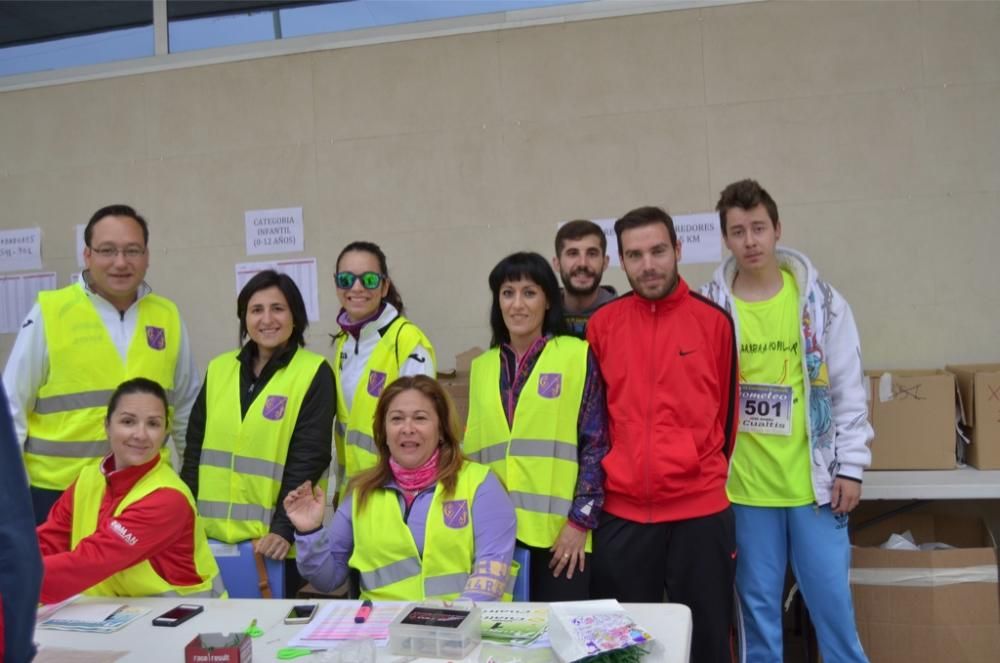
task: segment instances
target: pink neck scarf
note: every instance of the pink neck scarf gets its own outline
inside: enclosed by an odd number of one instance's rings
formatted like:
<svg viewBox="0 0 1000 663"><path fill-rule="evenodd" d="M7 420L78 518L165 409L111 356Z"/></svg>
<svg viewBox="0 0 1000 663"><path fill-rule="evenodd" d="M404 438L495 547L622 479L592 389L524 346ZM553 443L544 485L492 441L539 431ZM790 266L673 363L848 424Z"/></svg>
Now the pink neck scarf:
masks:
<svg viewBox="0 0 1000 663"><path fill-rule="evenodd" d="M406 506L409 507L417 494L421 491L435 483L437 478L438 462L440 454L440 446L438 446L432 455L425 463L418 467L410 469L403 467L390 457L390 466L396 482L402 490Z"/></svg>

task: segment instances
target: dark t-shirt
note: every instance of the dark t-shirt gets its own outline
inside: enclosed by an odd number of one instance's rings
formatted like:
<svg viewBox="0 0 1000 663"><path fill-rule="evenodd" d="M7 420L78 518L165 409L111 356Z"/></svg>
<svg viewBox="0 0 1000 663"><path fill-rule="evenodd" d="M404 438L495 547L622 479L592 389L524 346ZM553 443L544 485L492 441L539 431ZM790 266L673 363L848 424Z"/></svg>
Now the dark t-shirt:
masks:
<svg viewBox="0 0 1000 663"><path fill-rule="evenodd" d="M614 288L610 286L604 285L599 288L597 298L592 306L580 312L564 310L564 318L567 329L567 333L578 338L585 340L585 333L587 321L596 310L605 304L615 299L617 294Z"/></svg>

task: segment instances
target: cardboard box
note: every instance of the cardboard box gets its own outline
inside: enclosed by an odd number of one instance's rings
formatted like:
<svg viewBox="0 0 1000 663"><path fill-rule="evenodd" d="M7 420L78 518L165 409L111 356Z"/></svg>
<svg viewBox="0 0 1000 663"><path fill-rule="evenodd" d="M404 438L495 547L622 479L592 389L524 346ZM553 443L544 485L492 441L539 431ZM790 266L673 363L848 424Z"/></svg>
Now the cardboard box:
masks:
<svg viewBox="0 0 1000 663"><path fill-rule="evenodd" d="M980 519L911 512L898 515L856 532L852 539L857 546L852 551L851 583L859 636L871 663L974 663L996 661L1000 655L1000 597L998 593L996 546L984 524ZM956 549L925 551L886 550L875 547L887 540L891 533L901 533L910 530L917 543L941 542L953 545Z"/></svg>
<svg viewBox="0 0 1000 663"><path fill-rule="evenodd" d="M956 466L955 451L955 380L951 373L941 370L869 371L870 384L869 415L875 434L872 444L872 469L915 470L952 469Z"/></svg>
<svg viewBox="0 0 1000 663"><path fill-rule="evenodd" d="M185 648L185 663L252 663L252 640L246 633L207 633L196 636Z"/></svg>
<svg viewBox="0 0 1000 663"><path fill-rule="evenodd" d="M467 419L469 404L469 375L472 360L482 354L483 350L477 346L455 355L456 369L448 373L438 373L437 380L448 394L455 408L458 428L461 437L463 437Z"/></svg>
<svg viewBox="0 0 1000 663"><path fill-rule="evenodd" d="M967 463L979 469L1000 469L1000 364L949 365L945 369L955 374L962 410L962 425L971 431L966 457Z"/></svg>
<svg viewBox="0 0 1000 663"><path fill-rule="evenodd" d="M447 376L438 375L438 381L450 398L454 407L456 418L456 423L461 437L464 433L469 407L469 375L467 371L464 373L457 373Z"/></svg>

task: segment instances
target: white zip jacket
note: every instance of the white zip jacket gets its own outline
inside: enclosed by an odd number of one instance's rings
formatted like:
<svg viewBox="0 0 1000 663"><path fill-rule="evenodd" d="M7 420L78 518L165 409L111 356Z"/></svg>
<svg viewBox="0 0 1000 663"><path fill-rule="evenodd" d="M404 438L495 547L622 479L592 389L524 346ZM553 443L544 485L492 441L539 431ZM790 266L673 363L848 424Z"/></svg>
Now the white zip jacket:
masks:
<svg viewBox="0 0 1000 663"><path fill-rule="evenodd" d="M874 434L868 420L868 412L858 332L851 310L845 299L829 284L819 279L814 267L805 255L787 248L777 248L776 254L780 267L794 275L799 293L802 355L806 409L809 414L809 434L813 492L818 505L829 504L833 480L839 476L861 481L864 469L869 466L871 458L869 446ZM730 257L717 268L711 281L700 289L703 294L731 313L739 345L739 327L737 317L733 312L731 288L738 270L735 258Z"/></svg>
<svg viewBox="0 0 1000 663"><path fill-rule="evenodd" d="M342 389L345 402L349 410L353 407L353 397L359 381L375 348L381 340L380 331L400 315L392 304L386 303L384 310L377 318L367 323L361 328L358 339L349 336L343 348L341 357L333 357L335 362L340 362L340 383L337 388ZM428 349L418 344L411 355L405 360L399 371L400 377L422 374L436 379L436 367Z"/></svg>
<svg viewBox="0 0 1000 663"><path fill-rule="evenodd" d="M26 439L28 414L34 406L40 388L49 376L49 358L41 309L36 301L21 327L3 372L3 384L8 394L18 442L22 449ZM197 370L191 350L188 332L182 320L180 345L174 373L173 397L174 415L171 424L171 435L179 457L183 456L188 418L201 385L200 374ZM152 291L145 282L141 284L136 301L123 313L81 281L79 285L88 296L120 356L125 360L134 334L138 315L138 301ZM174 461L174 467L180 466Z"/></svg>

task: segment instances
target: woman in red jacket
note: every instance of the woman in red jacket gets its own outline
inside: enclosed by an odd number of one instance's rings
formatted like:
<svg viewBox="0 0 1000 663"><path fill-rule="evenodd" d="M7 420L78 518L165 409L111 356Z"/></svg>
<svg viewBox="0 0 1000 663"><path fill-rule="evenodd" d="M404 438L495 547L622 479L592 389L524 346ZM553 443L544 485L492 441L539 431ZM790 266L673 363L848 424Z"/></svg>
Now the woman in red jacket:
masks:
<svg viewBox="0 0 1000 663"><path fill-rule="evenodd" d="M167 397L159 383L143 378L134 378L119 385L109 401L105 425L111 451L99 464L88 465L55 504L46 521L36 529L45 567L40 601L53 604L79 593L108 596L154 596L167 594L185 596L221 596L225 594L217 566L196 514L192 495L160 452L168 431Z"/></svg>

